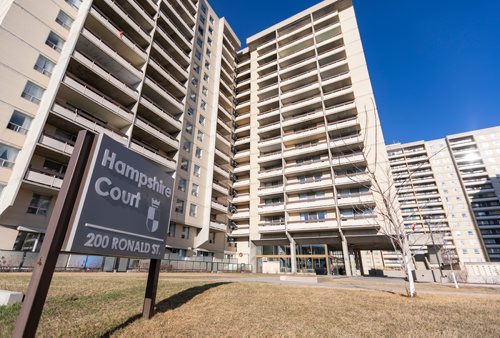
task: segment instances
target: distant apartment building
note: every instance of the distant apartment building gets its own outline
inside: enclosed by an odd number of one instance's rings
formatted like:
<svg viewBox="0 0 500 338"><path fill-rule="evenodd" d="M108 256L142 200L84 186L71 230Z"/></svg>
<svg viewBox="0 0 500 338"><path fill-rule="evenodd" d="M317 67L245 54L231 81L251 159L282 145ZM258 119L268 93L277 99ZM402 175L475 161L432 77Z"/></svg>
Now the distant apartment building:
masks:
<svg viewBox="0 0 500 338"><path fill-rule="evenodd" d="M219 18L207 2L194 0L10 0L0 3L0 39L1 43L0 138L0 249L36 251L39 247L68 163L78 131L84 129L107 134L175 175L173 206L167 241L167 252L181 256L231 257L260 271L269 263L277 264L279 271L318 271L348 274L361 263L360 250L385 250L390 248L380 214L381 200L370 191L372 180L366 170L372 170L385 188L391 187L388 160L352 3L348 0L324 1L247 39L247 47L241 50L240 42L224 18Z"/></svg>
<svg viewBox="0 0 500 338"><path fill-rule="evenodd" d="M495 127L446 136L442 139L391 145L387 146L388 155L405 227L410 237L414 239L412 248L417 258L426 256L427 261L426 268L436 268L439 263L449 267L450 262L459 263L463 267L464 263L500 262L500 127ZM382 253L386 265L395 266L395 255L390 253ZM425 241L418 240L425 237Z"/></svg>

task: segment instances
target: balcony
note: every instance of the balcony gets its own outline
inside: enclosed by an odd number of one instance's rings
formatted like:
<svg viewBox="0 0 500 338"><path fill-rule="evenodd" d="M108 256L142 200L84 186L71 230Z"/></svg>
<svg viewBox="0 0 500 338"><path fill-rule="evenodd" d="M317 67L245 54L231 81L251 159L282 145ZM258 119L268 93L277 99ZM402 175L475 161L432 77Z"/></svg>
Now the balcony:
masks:
<svg viewBox="0 0 500 338"><path fill-rule="evenodd" d="M228 189L229 188L225 187L219 183L214 181L212 186L213 188L213 189L226 196L228 193Z"/></svg>
<svg viewBox="0 0 500 338"><path fill-rule="evenodd" d="M135 125L143 130L149 134L160 140L165 144L174 149L179 149L179 142L178 140L159 128L145 120L140 117L137 117Z"/></svg>
<svg viewBox="0 0 500 338"><path fill-rule="evenodd" d="M74 142L60 138L44 133L43 132L39 139L39 144L66 154L71 155L73 151L74 147Z"/></svg>
<svg viewBox="0 0 500 338"><path fill-rule="evenodd" d="M248 203L250 199L250 197L248 193L244 193L246 194L237 194L237 196L232 199L232 203L236 204L237 203Z"/></svg>
<svg viewBox="0 0 500 338"><path fill-rule="evenodd" d="M287 203L287 211L310 211L328 208L327 206L330 202L330 207L334 207L332 201L333 203L333 196L329 197L320 198L302 199L289 199Z"/></svg>
<svg viewBox="0 0 500 338"><path fill-rule="evenodd" d="M227 213L228 208L227 205L223 204L224 203L219 202L216 200L212 199L211 207L216 210L220 211L222 213Z"/></svg>
<svg viewBox="0 0 500 338"><path fill-rule="evenodd" d="M231 219L234 220L248 219L250 215L249 213L249 209L248 208L242 209L240 207L236 213L231 216Z"/></svg>
<svg viewBox="0 0 500 338"><path fill-rule="evenodd" d="M328 159L321 159L323 160L315 161L311 161L305 162L298 164L293 164L287 165L285 170L285 174L289 175L290 174L297 174L305 172L314 171L321 169L329 168L330 167L330 163Z"/></svg>
<svg viewBox="0 0 500 338"><path fill-rule="evenodd" d="M339 185L339 186L343 185L362 184L366 184L370 182L370 176L366 173L355 173L351 174L338 176L335 177L335 185Z"/></svg>
<svg viewBox="0 0 500 338"><path fill-rule="evenodd" d="M27 171L24 178L27 181L42 185L51 188L60 189L62 185L64 176L63 174L55 172L41 168L36 168L30 167Z"/></svg>
<svg viewBox="0 0 500 338"><path fill-rule="evenodd" d="M278 212L284 211L284 203L282 202L278 202L280 203L264 204L260 204L259 207L259 214L275 213Z"/></svg>
<svg viewBox="0 0 500 338"><path fill-rule="evenodd" d="M316 179L312 178L308 180L306 180L303 182L292 182L294 183L289 182L286 187L286 191L289 192L297 192L304 191L304 190L308 191L325 188L330 187L332 187L332 180L327 178L321 179ZM290 200L289 203L291 203Z"/></svg>
<svg viewBox="0 0 500 338"><path fill-rule="evenodd" d="M292 232L323 230L337 229L338 225L335 218L327 218L325 219L320 219L302 220L288 221L287 226L288 231Z"/></svg>
<svg viewBox="0 0 500 338"><path fill-rule="evenodd" d="M284 232L285 230L285 226L284 222L261 222L263 223L259 223L258 229L259 233L267 233L280 232Z"/></svg>
<svg viewBox="0 0 500 338"><path fill-rule="evenodd" d="M164 88L155 81L147 77L146 77L145 81L145 85L146 85L143 89L144 93L150 98L155 100L159 104L165 107L168 111L172 111L173 114L180 114L183 112L184 106L183 102L178 99L171 94L167 92Z"/></svg>
<svg viewBox="0 0 500 338"><path fill-rule="evenodd" d="M235 183L234 181L233 187L236 188L246 187L250 185L250 182L249 178L245 178L247 179L238 179Z"/></svg>
<svg viewBox="0 0 500 338"><path fill-rule="evenodd" d="M210 229L217 231L224 232L226 232L227 227L226 226L224 223L211 219L210 222Z"/></svg>
<svg viewBox="0 0 500 338"><path fill-rule="evenodd" d="M338 198L338 205L349 205L370 204L375 204L373 196L371 192L367 192L369 193L352 194L346 195L339 195Z"/></svg>
<svg viewBox="0 0 500 338"><path fill-rule="evenodd" d="M282 176L282 169L281 167L279 168L268 169L260 170L258 173L258 177L259 179L268 178L276 176Z"/></svg>
<svg viewBox="0 0 500 338"><path fill-rule="evenodd" d="M167 156L162 154L156 150L144 144L142 144L136 140L131 142L130 148L140 154L166 167L171 170L176 170L176 162L172 159Z"/></svg>
<svg viewBox="0 0 500 338"><path fill-rule="evenodd" d="M350 217L342 216L341 217L341 227L344 228L350 227L357 228L373 228L380 227L380 226L375 215L355 215L353 216L348 216Z"/></svg>

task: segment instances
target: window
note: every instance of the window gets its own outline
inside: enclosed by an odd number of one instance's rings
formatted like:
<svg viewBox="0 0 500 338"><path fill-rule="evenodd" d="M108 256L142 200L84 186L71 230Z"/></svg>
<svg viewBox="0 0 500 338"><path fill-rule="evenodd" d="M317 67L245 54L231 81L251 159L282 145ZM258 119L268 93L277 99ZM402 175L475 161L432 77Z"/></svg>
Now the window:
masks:
<svg viewBox="0 0 500 338"><path fill-rule="evenodd" d="M201 142L203 142L204 137L204 133L200 130L198 130L197 135L197 140Z"/></svg>
<svg viewBox="0 0 500 338"><path fill-rule="evenodd" d="M39 56L34 66L34 69L45 75L49 76L50 77L55 66L55 63L51 61L42 55L39 55Z"/></svg>
<svg viewBox="0 0 500 338"><path fill-rule="evenodd" d="M186 140L183 143L183 150L187 152L190 152L191 148L191 142Z"/></svg>
<svg viewBox="0 0 500 338"><path fill-rule="evenodd" d="M56 22L65 28L69 30L70 29L73 22L73 19L63 11L61 10L60 10L55 20Z"/></svg>
<svg viewBox="0 0 500 338"><path fill-rule="evenodd" d="M193 175L197 177L201 177L200 176L201 169L200 166L196 165L194 165L193 171Z"/></svg>
<svg viewBox="0 0 500 338"><path fill-rule="evenodd" d="M208 88L204 86L202 88L202 94L206 96L208 95ZM206 106L206 102L202 102L205 103Z"/></svg>
<svg viewBox="0 0 500 338"><path fill-rule="evenodd" d="M206 54L209 59L211 56L211 50L207 48L206 50Z"/></svg>
<svg viewBox="0 0 500 338"><path fill-rule="evenodd" d="M204 35L204 31L203 27L199 26L198 27L198 31L201 36L203 36Z"/></svg>
<svg viewBox="0 0 500 338"><path fill-rule="evenodd" d="M199 37L198 37L196 42L199 47L202 48L203 46L203 39L202 39Z"/></svg>
<svg viewBox="0 0 500 338"><path fill-rule="evenodd" d="M32 199L27 210L27 213L37 215L43 215L43 216L47 215L51 200L51 196L47 196L41 195L34 193L32 197Z"/></svg>
<svg viewBox="0 0 500 338"><path fill-rule="evenodd" d="M175 212L180 213L182 214L184 211L184 201L179 199L177 199L175 205Z"/></svg>
<svg viewBox="0 0 500 338"><path fill-rule="evenodd" d="M52 32L50 32L48 37L45 43L50 47L55 50L59 52L61 52L62 48L64 44L64 40L56 34Z"/></svg>
<svg viewBox="0 0 500 338"><path fill-rule="evenodd" d="M15 110L14 111L8 124L7 127L9 129L22 134L26 134L29 129L32 119L26 115L19 112L19 111Z"/></svg>
<svg viewBox="0 0 500 338"><path fill-rule="evenodd" d="M201 6L201 10L203 14L207 14L207 7L206 6L202 4Z"/></svg>
<svg viewBox="0 0 500 338"><path fill-rule="evenodd" d="M192 85L195 87L197 87L199 82L197 78L195 77L193 77L191 81Z"/></svg>
<svg viewBox="0 0 500 338"><path fill-rule="evenodd" d="M208 81L209 79L209 75L206 73L204 73L203 78L204 81Z"/></svg>
<svg viewBox="0 0 500 338"><path fill-rule="evenodd" d="M196 97L197 97L196 93L193 91L191 91L190 95L190 99L194 102L196 101Z"/></svg>
<svg viewBox="0 0 500 338"><path fill-rule="evenodd" d="M34 103L39 104L41 100L44 90L43 88L35 84L30 81L28 81L21 95L21 97L22 97Z"/></svg>
<svg viewBox="0 0 500 338"><path fill-rule="evenodd" d="M199 185L194 183L192 185L191 194L196 197L199 195Z"/></svg>
<svg viewBox="0 0 500 338"><path fill-rule="evenodd" d="M200 107L202 110L206 110L207 106L207 105L206 101L202 100L201 99Z"/></svg>
<svg viewBox="0 0 500 338"><path fill-rule="evenodd" d="M183 158L181 158L181 162L180 169L185 170L183 171L188 171L189 163L189 161L187 159Z"/></svg>
<svg viewBox="0 0 500 338"><path fill-rule="evenodd" d="M12 168L14 165L14 163L18 153L18 150L9 146L0 143L0 167Z"/></svg>
<svg viewBox="0 0 500 338"><path fill-rule="evenodd" d="M318 212L300 213L300 219L303 220L307 221L318 220L324 220L326 217L326 211L316 211Z"/></svg>
<svg viewBox="0 0 500 338"><path fill-rule="evenodd" d="M200 74L200 67L199 65L195 63L193 66L193 69L195 73Z"/></svg>
<svg viewBox="0 0 500 338"><path fill-rule="evenodd" d="M214 22L214 18L211 16L209 16L209 21L212 25Z"/></svg>
<svg viewBox="0 0 500 338"><path fill-rule="evenodd" d="M181 238L184 239L189 239L189 227L187 226L183 226L182 231Z"/></svg>
<svg viewBox="0 0 500 338"><path fill-rule="evenodd" d="M207 43L210 47L212 44L212 40L209 36L209 38L207 38Z"/></svg>
<svg viewBox="0 0 500 338"><path fill-rule="evenodd" d="M187 180L183 178L181 178L178 183L178 190L181 191L186 191L187 184Z"/></svg>
<svg viewBox="0 0 500 338"><path fill-rule="evenodd" d="M202 54L200 50L196 49L195 52L195 56L200 62L202 58Z"/></svg>
<svg viewBox="0 0 500 338"><path fill-rule="evenodd" d="M81 0L65 0L69 5L78 9L79 9L79 8L81 4Z"/></svg>
<svg viewBox="0 0 500 338"><path fill-rule="evenodd" d="M202 149L198 147L196 147L195 154L195 156L199 159L203 158L202 157Z"/></svg>
<svg viewBox="0 0 500 338"><path fill-rule="evenodd" d="M206 22L206 17L202 15L200 17L200 22L204 25Z"/></svg>
<svg viewBox="0 0 500 338"><path fill-rule="evenodd" d="M187 111L188 116L192 116L196 113L195 112L194 108L190 107L189 107Z"/></svg>
<svg viewBox="0 0 500 338"><path fill-rule="evenodd" d="M63 164L50 160L47 159L44 161L43 168L49 171L51 171L55 173L63 174L66 172L67 166Z"/></svg>
<svg viewBox="0 0 500 338"><path fill-rule="evenodd" d="M210 35L211 34L213 33L213 27L210 26L208 29Z"/></svg>
<svg viewBox="0 0 500 338"><path fill-rule="evenodd" d="M210 69L210 62L209 61L205 61L205 67L207 70Z"/></svg>
<svg viewBox="0 0 500 338"><path fill-rule="evenodd" d="M205 124L206 119L204 119L206 118L202 115L199 116L199 121L200 125L204 126Z"/></svg>
<svg viewBox="0 0 500 338"><path fill-rule="evenodd" d="M169 225L167 232L167 237L175 237L176 227L176 223L172 222L170 222Z"/></svg>
<svg viewBox="0 0 500 338"><path fill-rule="evenodd" d="M185 129L188 134L192 134L193 130L193 126L192 124L188 122L186 125L186 128Z"/></svg>
<svg viewBox="0 0 500 338"><path fill-rule="evenodd" d="M192 217L196 217L197 213L197 205L193 204L190 204L189 216L190 215Z"/></svg>

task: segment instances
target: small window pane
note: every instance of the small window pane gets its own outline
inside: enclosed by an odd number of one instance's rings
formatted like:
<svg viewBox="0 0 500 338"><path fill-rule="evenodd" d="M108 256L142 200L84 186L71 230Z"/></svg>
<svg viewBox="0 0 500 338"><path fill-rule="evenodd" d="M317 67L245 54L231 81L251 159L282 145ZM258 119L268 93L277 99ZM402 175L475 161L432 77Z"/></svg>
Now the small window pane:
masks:
<svg viewBox="0 0 500 338"><path fill-rule="evenodd" d="M19 112L15 110L12 115L7 127L9 129L22 134L26 134L29 129L32 119L26 115Z"/></svg>
<svg viewBox="0 0 500 338"><path fill-rule="evenodd" d="M50 32L48 37L46 41L46 45L59 52L61 52L62 48L64 44L64 40L56 34L52 32Z"/></svg>
<svg viewBox="0 0 500 338"><path fill-rule="evenodd" d="M65 28L69 30L70 29L73 22L73 19L63 11L61 10L60 10L57 17L55 21Z"/></svg>
<svg viewBox="0 0 500 338"><path fill-rule="evenodd" d="M50 77L52 73L55 66L55 63L48 59L44 56L40 54L35 64L34 69L40 72L45 75L49 76Z"/></svg>
<svg viewBox="0 0 500 338"><path fill-rule="evenodd" d="M43 88L29 81L28 81L21 95L24 98L36 104L39 104L41 100L44 90Z"/></svg>

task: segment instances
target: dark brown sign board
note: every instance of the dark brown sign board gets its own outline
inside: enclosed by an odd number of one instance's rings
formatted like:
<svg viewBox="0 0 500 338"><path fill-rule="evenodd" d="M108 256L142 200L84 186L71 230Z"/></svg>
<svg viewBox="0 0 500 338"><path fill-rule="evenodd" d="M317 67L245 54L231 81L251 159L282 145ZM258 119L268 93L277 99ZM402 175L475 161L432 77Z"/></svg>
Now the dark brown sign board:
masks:
<svg viewBox="0 0 500 338"><path fill-rule="evenodd" d="M169 224L173 178L161 169L104 134L97 136L87 131L80 131L66 173L64 180L49 221L44 241L34 267L31 279L12 337L34 337L44 305L59 254L62 248L66 251L75 253L144 258L151 258L151 262L146 287L143 311L144 318L151 318L153 313L161 260L164 254L166 229Z"/></svg>

